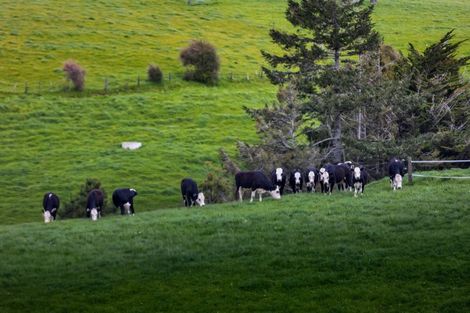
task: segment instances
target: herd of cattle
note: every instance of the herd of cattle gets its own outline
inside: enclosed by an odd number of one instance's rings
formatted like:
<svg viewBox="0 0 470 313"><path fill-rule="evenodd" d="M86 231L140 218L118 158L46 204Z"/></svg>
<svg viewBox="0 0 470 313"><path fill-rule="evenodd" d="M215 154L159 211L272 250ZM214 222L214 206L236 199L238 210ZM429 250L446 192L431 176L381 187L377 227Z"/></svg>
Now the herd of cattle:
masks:
<svg viewBox="0 0 470 313"><path fill-rule="evenodd" d="M343 163L335 164L327 164L318 170L312 166L304 171L297 169L291 171L288 181L293 194L303 191L304 182L307 192L315 192L318 183L322 193L331 194L336 183L338 190L354 190L354 195L363 194L364 188L368 181L367 171L364 167L355 165L350 161ZM241 202L243 198L243 189L251 189L251 203L258 192L260 201L262 201L262 194L267 192L275 199L280 199L283 194L287 179L286 171L282 168L276 168L271 174L271 179L259 171L238 172L235 176L236 190ZM181 181L181 191L185 207L198 206L205 206L204 194L198 190L196 182L188 177ZM114 206L119 209L122 215L134 215L133 199L137 194L137 190L130 188L123 188L114 190L112 197ZM104 200L103 192L98 189L93 189L88 193L86 207L86 216L94 221L101 217ZM392 190L402 189L402 181L404 174L404 163L399 159L395 157L388 162L388 169ZM60 203L59 197L53 193L49 192L44 195L43 202L43 215L45 224L55 220Z"/></svg>

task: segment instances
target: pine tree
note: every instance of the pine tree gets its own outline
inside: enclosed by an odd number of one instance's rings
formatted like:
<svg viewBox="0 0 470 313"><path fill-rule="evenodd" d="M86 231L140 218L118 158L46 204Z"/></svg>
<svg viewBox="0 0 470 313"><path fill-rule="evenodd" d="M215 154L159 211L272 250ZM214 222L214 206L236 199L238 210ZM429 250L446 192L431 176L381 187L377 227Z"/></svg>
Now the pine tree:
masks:
<svg viewBox="0 0 470 313"><path fill-rule="evenodd" d="M289 0L286 12L286 17L296 30L295 34L272 29L270 35L273 41L285 50L285 54L280 56L263 51L261 52L273 69L262 68L273 84L282 84L290 80L294 82L301 93L312 100L308 107L308 113L317 118L328 128L333 146L332 151L332 161L339 162L343 158L342 133L342 120L345 115L355 108L347 104L356 87L347 82L354 82L354 71L349 64L353 63L357 56L367 51L376 50L380 40L378 33L374 31L370 16L374 5L365 6L363 0L356 1L350 0ZM341 66L342 60L347 66ZM346 85L341 79L347 80Z"/></svg>

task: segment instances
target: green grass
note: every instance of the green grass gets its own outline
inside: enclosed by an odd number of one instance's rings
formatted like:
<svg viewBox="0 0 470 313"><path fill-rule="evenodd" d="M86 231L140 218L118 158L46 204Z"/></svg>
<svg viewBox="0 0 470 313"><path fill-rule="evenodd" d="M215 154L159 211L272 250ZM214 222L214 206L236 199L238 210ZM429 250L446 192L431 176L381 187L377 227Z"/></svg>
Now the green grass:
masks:
<svg viewBox="0 0 470 313"><path fill-rule="evenodd" d="M16 96L5 99L1 105L0 128L2 148L0 152L0 184L4 190L0 210L0 223L11 223L38 220L43 194L48 191L56 192L64 203L77 193L87 177L100 179L109 194L116 188L128 186L137 189L136 211L181 205L179 184L182 178L190 176L200 182L205 178L212 162L218 163L218 148L222 147L234 154L236 140L253 141L255 137L254 125L242 110L242 105L253 107L273 100L274 90L272 86L261 83L233 83L216 87L207 87L196 84L184 84L155 89L142 93L122 94L79 98L56 96L39 97L27 96ZM120 146L122 141L140 141L144 144L141 149L134 151L123 150Z"/></svg>
<svg viewBox="0 0 470 313"><path fill-rule="evenodd" d="M284 17L286 0L229 0L207 1L207 5L188 6L185 0L165 0L143 1L120 0L112 1L76 1L65 4L57 0L23 1L0 1L0 91L22 92L25 81L29 83L30 88L38 88L39 81L43 88L64 85L61 67L64 61L70 58L75 59L87 69L87 87L92 88L102 88L105 76L112 82L135 82L138 75L144 78L147 65L153 63L159 64L165 73L182 71L178 58L179 52L192 39L206 39L216 46L221 59L223 73L254 74L263 62L259 49L275 50L268 34L270 27L283 28L289 26ZM470 32L470 4L464 0L397 0L393 1L379 1L373 17L377 28L384 37L385 42L406 52L407 43L412 42L420 49L437 40L449 30L455 28L457 39L467 39ZM462 56L470 54L470 42L465 42L459 52Z"/></svg>
<svg viewBox="0 0 470 313"><path fill-rule="evenodd" d="M402 191L392 192L387 179L371 184L363 197L354 199L351 193L335 193L331 196L308 194L284 197L281 201L267 200L261 203L213 205L200 209L176 209L139 213L133 217L106 217L95 223L88 220L58 221L47 225L40 222L0 226L0 311L4 313L19 312L371 312L469 312L470 305L470 181L416 179L414 186L405 185ZM469 177L470 170L456 170L451 174L460 173Z"/></svg>

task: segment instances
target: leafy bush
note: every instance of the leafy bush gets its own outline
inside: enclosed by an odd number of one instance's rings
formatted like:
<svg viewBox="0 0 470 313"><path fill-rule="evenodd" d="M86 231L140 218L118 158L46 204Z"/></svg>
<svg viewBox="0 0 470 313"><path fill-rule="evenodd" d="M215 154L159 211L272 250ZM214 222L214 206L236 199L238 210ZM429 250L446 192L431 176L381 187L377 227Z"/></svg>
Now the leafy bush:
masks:
<svg viewBox="0 0 470 313"><path fill-rule="evenodd" d="M155 83L161 83L163 78L163 74L161 70L158 66L151 64L148 67L147 72L148 76L148 80Z"/></svg>
<svg viewBox="0 0 470 313"><path fill-rule="evenodd" d="M69 82L70 80L74 86L74 89L78 91L82 91L84 89L85 81L85 76L86 72L85 71L76 61L72 60L68 60L64 63L63 68L64 73L65 71L66 78Z"/></svg>
<svg viewBox="0 0 470 313"><path fill-rule="evenodd" d="M94 189L99 189L103 192L104 198L103 210L102 213L114 213L116 208L112 207L107 208L107 198L105 190L101 187L101 183L98 179L87 178L84 185L80 189L79 193L74 197L67 203L66 203L62 209L59 209L59 216L62 218L80 218L86 216L86 207L87 197L89 192Z"/></svg>
<svg viewBox="0 0 470 313"><path fill-rule="evenodd" d="M196 81L211 85L217 83L220 64L219 58L217 54L214 46L207 42L198 40L199 41L194 41L186 48L181 51L180 57L182 63L187 69L183 79Z"/></svg>
<svg viewBox="0 0 470 313"><path fill-rule="evenodd" d="M205 196L206 203L222 203L234 200L234 193L235 189L234 184L234 180L229 179L230 175L229 175L221 168L210 164L211 170L204 181L200 186L201 191L203 191Z"/></svg>

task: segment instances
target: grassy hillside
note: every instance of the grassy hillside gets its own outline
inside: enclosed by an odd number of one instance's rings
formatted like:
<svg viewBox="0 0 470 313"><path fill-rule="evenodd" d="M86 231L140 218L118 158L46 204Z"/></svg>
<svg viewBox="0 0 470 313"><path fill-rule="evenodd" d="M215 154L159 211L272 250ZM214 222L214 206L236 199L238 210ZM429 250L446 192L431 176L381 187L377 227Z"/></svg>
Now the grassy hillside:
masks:
<svg viewBox="0 0 470 313"><path fill-rule="evenodd" d="M188 6L186 0L169 0L135 1L130 0L100 1L85 0L65 3L57 0L23 1L0 1L0 90L21 92L26 81L35 88L40 81L43 87L63 86L62 64L67 58L77 59L87 70L88 76L87 83L90 88L102 87L104 79L135 82L137 75L145 75L146 66L150 63L158 63L166 73L181 71L178 55L181 48L194 38L205 39L215 44L221 57L223 73L253 73L259 70L262 59L259 49L273 49L267 32L273 26L284 28L287 24L284 17L286 0L207 0L205 5ZM412 42L420 49L435 41L450 29L455 28L458 39L464 39L470 32L470 4L464 0L385 0L378 3L374 17L376 27L384 37L385 42L403 50ZM470 54L470 42L466 42L459 53L466 55Z"/></svg>
<svg viewBox="0 0 470 313"><path fill-rule="evenodd" d="M350 193L336 193L329 197L318 194L306 194L286 197L279 201L268 200L261 203L215 205L200 209L162 210L140 213L133 217L109 217L94 223L87 220L68 220L46 225L40 222L0 227L0 311L4 313L19 312L299 312L470 312L470 181L416 179L414 186L406 186L403 191L392 192L386 180L367 186L365 196L355 200ZM470 171L454 170L445 174L470 176Z"/></svg>
<svg viewBox="0 0 470 313"><path fill-rule="evenodd" d="M0 106L0 128L2 148L0 152L0 184L4 190L0 210L1 223L38 220L43 194L47 191L57 192L63 203L75 195L87 177L100 179L108 193L119 187L132 187L138 189L139 195L136 199L136 211L181 205L179 184L182 178L191 176L200 182L205 178L209 169L207 161L217 161L218 148L223 147L230 152L234 152L236 140L253 141L255 132L253 124L246 116L241 106L254 107L271 101L274 93L272 87L263 83L251 83L233 83L216 87L206 87L196 84L175 85L142 93L135 93L79 98L56 96L39 97L29 96L9 97ZM135 152L121 149L121 141L142 141L143 147Z"/></svg>

